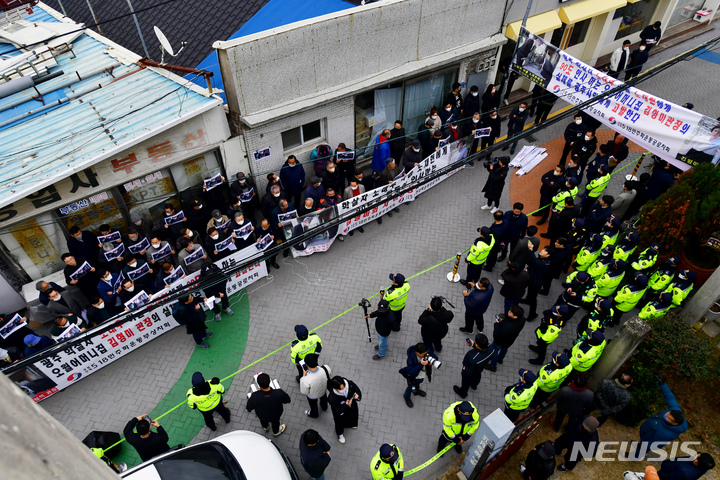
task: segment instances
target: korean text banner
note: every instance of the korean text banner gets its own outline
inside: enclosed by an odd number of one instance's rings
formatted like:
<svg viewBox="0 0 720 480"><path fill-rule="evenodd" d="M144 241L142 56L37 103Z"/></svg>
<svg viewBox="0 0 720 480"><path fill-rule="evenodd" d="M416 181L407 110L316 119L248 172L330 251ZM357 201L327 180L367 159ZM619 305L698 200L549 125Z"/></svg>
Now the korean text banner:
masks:
<svg viewBox="0 0 720 480"><path fill-rule="evenodd" d="M661 158L684 170L703 162L711 162L717 164L720 159L720 122L633 87L629 87L584 109L586 113ZM604 73L589 66L523 28L518 43L521 47L513 60L513 69L530 80L535 81L560 98L573 105L577 105L624 84ZM544 75L533 74L539 69ZM552 64L552 75L548 73Z"/></svg>
<svg viewBox="0 0 720 480"><path fill-rule="evenodd" d="M59 349L55 354L42 359L25 368L13 373L10 378L38 402L52 395L136 349L179 325L172 315L172 303L150 309L142 318L127 321L100 335L90 336L75 345ZM231 295L268 275L265 261L261 261L227 278L226 293ZM257 254L257 250L253 245L215 263L218 267L227 268L238 265L251 256ZM199 271L180 279L163 290L152 296L150 302L158 302L161 298L174 289L191 284L199 277Z"/></svg>

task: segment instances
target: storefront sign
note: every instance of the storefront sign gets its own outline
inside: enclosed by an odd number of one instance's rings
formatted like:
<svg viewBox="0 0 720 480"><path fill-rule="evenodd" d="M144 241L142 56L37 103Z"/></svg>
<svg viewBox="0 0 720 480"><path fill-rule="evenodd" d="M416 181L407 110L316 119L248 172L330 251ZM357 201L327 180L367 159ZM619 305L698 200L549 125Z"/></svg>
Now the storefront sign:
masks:
<svg viewBox="0 0 720 480"><path fill-rule="evenodd" d="M147 141L142 142L117 156L100 162L38 191L0 209L0 229L7 222L16 222L54 208L60 208L63 215L76 213L94 203L98 203L108 199L107 192L102 192L116 185L124 185L128 191L139 188L143 185L143 179L127 183L128 178L145 175L145 183L151 183L162 178L159 169L196 156L224 140L223 132L206 129L202 116L191 119Z"/></svg>
<svg viewBox="0 0 720 480"><path fill-rule="evenodd" d="M51 388L41 392L31 392L35 401L40 401L78 381L179 325L172 316L172 304L159 306L151 310L142 318L126 322L100 335L90 337L88 332L85 339L79 344L62 349L54 355L31 364L33 369L47 376L46 381L41 383ZM231 295L268 275L265 262L259 262L227 279L226 294ZM222 268L229 268L258 253L253 245L215 263ZM156 302L176 287L188 285L196 281L199 276L199 271L184 278L179 279L168 288L150 297L148 302ZM13 375L19 377L25 378L21 375Z"/></svg>
<svg viewBox="0 0 720 480"><path fill-rule="evenodd" d="M586 108L585 112L612 129L661 158L684 170L700 163L709 162L717 163L720 158L720 128L717 121L713 119L632 87L629 87ZM624 83L587 65L561 50L556 50L560 57L548 75L547 68L541 68L541 81L546 81L545 88L567 102L576 106ZM556 48L525 29L521 29L519 42L530 42L534 49L525 55L517 55L512 66L520 74L536 82L537 63L530 66L518 57L535 58L532 53L537 49L548 51Z"/></svg>

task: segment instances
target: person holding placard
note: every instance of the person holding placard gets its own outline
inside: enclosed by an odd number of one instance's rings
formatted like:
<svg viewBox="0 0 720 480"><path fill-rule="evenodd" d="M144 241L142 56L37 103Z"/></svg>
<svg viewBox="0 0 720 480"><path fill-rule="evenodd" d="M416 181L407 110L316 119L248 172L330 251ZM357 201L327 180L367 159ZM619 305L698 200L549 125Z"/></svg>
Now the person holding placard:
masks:
<svg viewBox="0 0 720 480"><path fill-rule="evenodd" d="M119 287L117 286L119 277L118 273L112 273L107 269L100 269L99 272L100 280L97 285L96 289L103 301L107 302L109 305L116 306L120 304L118 294Z"/></svg>
<svg viewBox="0 0 720 480"><path fill-rule="evenodd" d="M68 285L74 285L78 287L83 294L87 297L91 296L97 293L96 287L99 280L95 272L95 268L83 257L76 257L68 253L66 253L61 256L62 261L66 264L64 271L65 279Z"/></svg>
<svg viewBox="0 0 720 480"><path fill-rule="evenodd" d="M69 229L70 238L67 241L67 245L69 253L74 256L89 259L94 262L99 258L100 247L96 236L90 232L86 231L81 231L79 227L74 226Z"/></svg>
<svg viewBox="0 0 720 480"><path fill-rule="evenodd" d="M136 255L146 255L147 250L150 245L150 243L145 233L134 227L129 227L125 238L124 243L130 253Z"/></svg>
<svg viewBox="0 0 720 480"><path fill-rule="evenodd" d="M205 324L206 316L202 308L201 304L203 300L192 295L193 294L189 294L180 298L177 304L173 305L172 315L180 324L185 325L187 334L192 335L196 343L196 346L206 349L211 346L204 340L213 336L213 332L207 332L207 328Z"/></svg>
<svg viewBox="0 0 720 480"><path fill-rule="evenodd" d="M226 257L233 253L234 241L232 235L226 235L214 227L209 227L205 243L210 247L208 251L212 259L216 261Z"/></svg>
<svg viewBox="0 0 720 480"><path fill-rule="evenodd" d="M204 202L209 209L221 209L225 206L224 191L226 187L225 178L221 173L219 173L209 178L203 179L203 194Z"/></svg>
<svg viewBox="0 0 720 480"><path fill-rule="evenodd" d="M279 235L277 230L275 226L269 222L266 218L263 218L258 229L257 228L256 235L257 239L256 241L258 245L266 235L270 235L270 238L274 241ZM276 260L277 260L277 253L267 259L267 263L277 269L281 268L280 267Z"/></svg>
<svg viewBox="0 0 720 480"><path fill-rule="evenodd" d="M122 270L124 277L133 280L139 289L144 290L149 293L155 293L155 288L153 284L153 270L149 264L144 259L134 256L128 256L126 259L126 263Z"/></svg>
<svg viewBox="0 0 720 480"><path fill-rule="evenodd" d="M254 180L245 176L244 172L238 172L236 176L237 179L230 185L230 194L240 200L244 214L252 221L256 221L256 213L260 205L259 198Z"/></svg>
<svg viewBox="0 0 720 480"><path fill-rule="evenodd" d="M216 321L221 321L221 304L224 312L231 316L234 312L230 308L226 287L227 279L223 277L222 270L214 264L206 260L202 266L200 276L200 281L212 283L206 289L202 289L207 299L216 298L212 308Z"/></svg>
<svg viewBox="0 0 720 480"><path fill-rule="evenodd" d="M88 320L91 325L98 325L105 322L122 311L122 308L112 305L106 303L102 298L96 296L90 299L91 305L87 310Z"/></svg>
<svg viewBox="0 0 720 480"><path fill-rule="evenodd" d="M51 338L57 342L65 341L69 338L66 334L71 330L77 330L81 333L86 331L85 324L82 318L80 318L72 314L66 314L54 318L54 325L50 331Z"/></svg>
<svg viewBox="0 0 720 480"><path fill-rule="evenodd" d="M201 246L197 245L192 241L187 238L181 238L179 244L181 249L178 254L179 261L186 273L190 274L200 270L203 260L207 259L207 256Z"/></svg>
<svg viewBox="0 0 720 480"><path fill-rule="evenodd" d="M47 307L52 314L63 314L72 313L81 317L86 303L85 299L81 295L70 290L67 290L62 293L54 290L50 290L48 295L50 300L51 300Z"/></svg>
<svg viewBox="0 0 720 480"><path fill-rule="evenodd" d="M353 179L356 166L355 152L347 149L346 145L343 143L339 143L335 153L335 163L342 176L346 179L348 183Z"/></svg>
<svg viewBox="0 0 720 480"><path fill-rule="evenodd" d="M158 265L167 262L175 264L174 258L175 252L167 241L161 240L157 234L150 237L150 246L146 251L146 261L152 266Z"/></svg>
<svg viewBox="0 0 720 480"><path fill-rule="evenodd" d="M184 215L183 211L177 211L172 203L166 203L164 206L164 212L162 216L164 230L168 233L170 240L174 242L181 236L180 231L187 219Z"/></svg>
<svg viewBox="0 0 720 480"><path fill-rule="evenodd" d="M256 240L254 233L255 228L250 220L245 218L244 214L238 211L235 215L230 227L232 235L235 239L235 245L239 251L240 250L254 244Z"/></svg>
<svg viewBox="0 0 720 480"><path fill-rule="evenodd" d="M124 258L128 256L129 254L123 243L117 245L113 243L107 242L102 245L102 251L104 259L101 263L101 265L105 266L114 273L119 272L122 268Z"/></svg>

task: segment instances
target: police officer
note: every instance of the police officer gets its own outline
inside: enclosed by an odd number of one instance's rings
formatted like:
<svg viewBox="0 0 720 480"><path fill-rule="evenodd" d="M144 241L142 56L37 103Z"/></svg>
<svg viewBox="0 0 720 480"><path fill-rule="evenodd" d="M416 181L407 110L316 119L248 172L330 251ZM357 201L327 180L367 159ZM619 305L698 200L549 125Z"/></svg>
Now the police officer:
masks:
<svg viewBox="0 0 720 480"><path fill-rule="evenodd" d="M454 385L453 389L456 394L462 398L466 398L469 388L476 389L481 379L481 375L485 366L492 358L495 349L489 348L489 342L487 337L483 333L478 333L475 337L475 341L467 339L472 348L466 354L463 360L461 375L461 386Z"/></svg>
<svg viewBox="0 0 720 480"><path fill-rule="evenodd" d="M605 164L601 164L598 170L599 176L589 181L585 189L580 216L585 217L589 212L591 207L606 188L610 179L609 166Z"/></svg>
<svg viewBox="0 0 720 480"><path fill-rule="evenodd" d="M567 318L570 309L565 305L554 305L551 309L546 311L543 319L540 325L535 331L536 339L536 345L529 345L530 349L538 354L537 358L528 361L534 365L543 365L548 345L552 343L560 334Z"/></svg>
<svg viewBox="0 0 720 480"><path fill-rule="evenodd" d="M447 408L443 414L443 431L439 438L437 452L441 452L449 443L455 443L454 448L457 453L462 453L462 446L479 427L479 413L473 404L469 401L455 402Z"/></svg>
<svg viewBox="0 0 720 480"><path fill-rule="evenodd" d="M607 270L601 277L596 279L597 291L597 295L603 297L612 297L622 281L625 275L626 267L626 262L622 260L613 260L609 265Z"/></svg>
<svg viewBox="0 0 720 480"><path fill-rule="evenodd" d="M664 291L670 284L675 274L676 269L679 263L679 257L672 255L664 263L659 266L657 270L650 275L648 281L648 289L647 293L652 297L656 297L659 293Z"/></svg>
<svg viewBox="0 0 720 480"><path fill-rule="evenodd" d="M587 270L587 272L596 282L607 272L610 265L614 260L613 257L615 245L608 245L602 249L598 258Z"/></svg>
<svg viewBox="0 0 720 480"><path fill-rule="evenodd" d="M201 372L195 372L192 377L192 383L193 387L187 391L188 405L190 408L199 410L203 415L206 425L213 431L217 430L213 417L213 413L217 411L225 421L226 424L230 423L230 410L223 404L222 395L225 390L218 377L214 377L209 383L205 380Z"/></svg>
<svg viewBox="0 0 720 480"><path fill-rule="evenodd" d="M687 270L681 270L676 279L669 285L665 291L672 294L672 303L674 307L679 307L693 290L696 277L695 271Z"/></svg>
<svg viewBox="0 0 720 480"><path fill-rule="evenodd" d="M566 354L555 351L551 355L551 361L540 369L537 380L538 389L536 392L530 405L531 409L543 403L553 393L558 390L565 380L573 370L568 357Z"/></svg>
<svg viewBox="0 0 720 480"><path fill-rule="evenodd" d="M390 273L389 277L393 284L385 291L381 292L381 295L384 300L388 301L390 305L390 309L394 314L398 325L400 326L402 321L402 314L405 307L409 291L411 287L410 284L405 281L405 276L399 273L395 274Z"/></svg>
<svg viewBox="0 0 720 480"><path fill-rule="evenodd" d="M636 271L640 271L646 273L653 267L657 260L658 254L662 246L658 243L653 243L652 245L641 252L636 260L631 263L631 267Z"/></svg>
<svg viewBox="0 0 720 480"><path fill-rule="evenodd" d="M578 253L573 264L573 268L578 271L587 271L588 268L595 263L601 253L602 247L602 236L599 234L592 234Z"/></svg>
<svg viewBox="0 0 720 480"><path fill-rule="evenodd" d="M404 463L402 454L394 444L383 444L373 458L370 467L373 480L401 480L404 475Z"/></svg>
<svg viewBox="0 0 720 480"><path fill-rule="evenodd" d="M622 260L626 262L636 249L639 241L639 236L637 233L628 231L622 239L618 245L617 243L613 256L613 258Z"/></svg>
<svg viewBox="0 0 720 480"><path fill-rule="evenodd" d="M614 298L615 303L614 310L615 312L612 321L612 325L617 325L623 313L629 312L639 303L647 290L648 286L648 279L646 275L638 272L633 280L621 288L616 294Z"/></svg>
<svg viewBox="0 0 720 480"><path fill-rule="evenodd" d="M516 384L510 386L505 389L505 406L504 413L513 424L518 419L520 415L530 404L538 388L536 375L531 371L521 368L519 371L520 381Z"/></svg>
<svg viewBox="0 0 720 480"><path fill-rule="evenodd" d="M598 331L587 330L587 337L575 344L572 349L570 360L573 369L579 372L586 372L591 368L600 357L606 345L606 341L602 332Z"/></svg>
<svg viewBox="0 0 720 480"><path fill-rule="evenodd" d="M601 247L604 248L610 245L615 245L620 235L620 229L621 223L619 219L613 216L610 216L605 224L604 224L600 233L603 242Z"/></svg>
<svg viewBox="0 0 720 480"><path fill-rule="evenodd" d="M639 319L650 320L663 316L673 307L672 298L672 294L668 292L663 292L655 298L657 299L649 301L641 310L638 314Z"/></svg>
<svg viewBox="0 0 720 480"><path fill-rule="evenodd" d="M577 327L577 337L580 338L589 330L587 329L593 330L604 331L605 326L611 322L614 315L614 311L611 300L599 297L596 300L594 310L583 317Z"/></svg>
<svg viewBox="0 0 720 480"><path fill-rule="evenodd" d="M466 286L471 282L476 284L482 273L482 268L495 244L496 240L489 227L483 227L476 230L480 233L480 237L476 238L465 260L467 267L466 279L460 279L460 283Z"/></svg>
<svg viewBox="0 0 720 480"><path fill-rule="evenodd" d="M322 349L322 342L319 336L314 333L309 333L307 328L303 325L296 325L294 329L298 338L292 342L291 349L291 361L295 364L298 371L296 378L298 384L303 374L303 368L300 363L307 355L312 353L319 354Z"/></svg>
<svg viewBox="0 0 720 480"><path fill-rule="evenodd" d="M565 207L565 200L568 198L574 198L578 192L578 180L574 177L569 177L558 193L552 198L552 214L559 214Z"/></svg>
<svg viewBox="0 0 720 480"><path fill-rule="evenodd" d="M597 294L597 287L591 277L585 272L574 271L566 277L566 282L561 285L566 289L560 295L556 301L556 305L565 304L568 308L567 321L582 307L592 304Z"/></svg>

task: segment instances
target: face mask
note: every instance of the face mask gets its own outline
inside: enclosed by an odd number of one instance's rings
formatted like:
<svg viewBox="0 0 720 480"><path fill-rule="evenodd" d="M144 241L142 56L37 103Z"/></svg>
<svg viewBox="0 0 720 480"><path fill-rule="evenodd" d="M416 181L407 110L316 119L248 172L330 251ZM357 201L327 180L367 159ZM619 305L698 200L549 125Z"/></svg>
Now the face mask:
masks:
<svg viewBox="0 0 720 480"><path fill-rule="evenodd" d="M560 176L563 174L561 173L557 173L559 172L555 171L553 172L554 176Z"/></svg>
<svg viewBox="0 0 720 480"><path fill-rule="evenodd" d="M446 108L444 109L448 112L451 112L452 108Z"/></svg>
<svg viewBox="0 0 720 480"><path fill-rule="evenodd" d="M625 51L629 51L629 47L625 47L623 48Z"/></svg>
<svg viewBox="0 0 720 480"><path fill-rule="evenodd" d="M335 172L335 168L328 168L328 172L333 173Z"/></svg>
<svg viewBox="0 0 720 480"><path fill-rule="evenodd" d="M159 244L152 244L152 247L156 249L159 249L161 245L161 243L157 243Z"/></svg>
<svg viewBox="0 0 720 480"><path fill-rule="evenodd" d="M133 268L136 267L137 263L138 262L132 262L128 264L130 265L129 266Z"/></svg>
<svg viewBox="0 0 720 480"><path fill-rule="evenodd" d="M126 291L131 292L135 291L134 290L134 285L129 287L128 288L127 286Z"/></svg>
<svg viewBox="0 0 720 480"><path fill-rule="evenodd" d="M473 118L473 123L477 123L479 122L479 118Z"/></svg>
<svg viewBox="0 0 720 480"><path fill-rule="evenodd" d="M138 237L137 236L137 235L133 236L129 236L129 239L132 241L136 241Z"/></svg>
<svg viewBox="0 0 720 480"><path fill-rule="evenodd" d="M589 141L590 139L591 138L587 135L585 135L584 138L585 141Z"/></svg>
<svg viewBox="0 0 720 480"><path fill-rule="evenodd" d="M82 241L82 236L80 235L72 237L79 241Z"/></svg>
<svg viewBox="0 0 720 480"><path fill-rule="evenodd" d="M235 221L238 225L242 225L244 222L244 218L236 218Z"/></svg>
<svg viewBox="0 0 720 480"><path fill-rule="evenodd" d="M214 219L214 222L218 225L220 225L222 222L222 218L220 219Z"/></svg>
<svg viewBox="0 0 720 480"><path fill-rule="evenodd" d="M217 240L219 237L219 235L211 235L210 238L214 240Z"/></svg>
<svg viewBox="0 0 720 480"><path fill-rule="evenodd" d="M53 299L52 300L57 302L61 300L61 294L58 293L57 297Z"/></svg>
<svg viewBox="0 0 720 480"><path fill-rule="evenodd" d="M491 115L490 119L491 118L492 119L496 119L497 117L497 115Z"/></svg>
<svg viewBox="0 0 720 480"><path fill-rule="evenodd" d="M472 92L472 96L476 97L478 96L478 92Z"/></svg>
<svg viewBox="0 0 720 480"><path fill-rule="evenodd" d="M413 151L417 153L421 152L420 151L420 149L418 148L414 148L413 146Z"/></svg>
<svg viewBox="0 0 720 480"><path fill-rule="evenodd" d="M103 277L103 280L107 282L111 281L112 277L111 274L106 275L108 276Z"/></svg>
<svg viewBox="0 0 720 480"><path fill-rule="evenodd" d="M437 115L433 115L431 118L434 120L438 118L438 116Z"/></svg>
<svg viewBox="0 0 720 480"><path fill-rule="evenodd" d="M246 180L240 180L239 183L244 185L246 182Z"/></svg>
<svg viewBox="0 0 720 480"><path fill-rule="evenodd" d="M280 196L280 193L277 193L272 195L276 198Z"/></svg>
<svg viewBox="0 0 720 480"><path fill-rule="evenodd" d="M104 302L105 301L101 301L99 305L96 306L96 308L101 309L103 309L105 305Z"/></svg>
<svg viewBox="0 0 720 480"><path fill-rule="evenodd" d="M582 124L582 120L575 120L575 124L577 125L581 125Z"/></svg>
<svg viewBox="0 0 720 480"><path fill-rule="evenodd" d="M296 163L292 164L288 164L292 167L294 167L298 164Z"/></svg>
<svg viewBox="0 0 720 480"><path fill-rule="evenodd" d="M519 107L519 112L522 112L520 113L524 112L525 108L521 107Z"/></svg>
<svg viewBox="0 0 720 480"><path fill-rule="evenodd" d="M191 231L187 231L187 234L188 238L192 238L193 236L193 232Z"/></svg>
<svg viewBox="0 0 720 480"><path fill-rule="evenodd" d="M641 51L644 51L646 47L639 47L640 52Z"/></svg>
<svg viewBox="0 0 720 480"><path fill-rule="evenodd" d="M134 224L139 226L140 225L142 224L142 219L138 220L137 220L133 222Z"/></svg>

